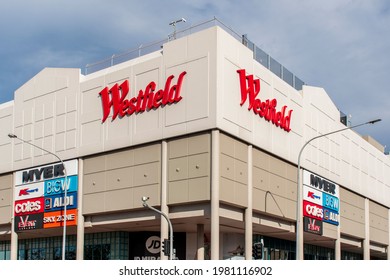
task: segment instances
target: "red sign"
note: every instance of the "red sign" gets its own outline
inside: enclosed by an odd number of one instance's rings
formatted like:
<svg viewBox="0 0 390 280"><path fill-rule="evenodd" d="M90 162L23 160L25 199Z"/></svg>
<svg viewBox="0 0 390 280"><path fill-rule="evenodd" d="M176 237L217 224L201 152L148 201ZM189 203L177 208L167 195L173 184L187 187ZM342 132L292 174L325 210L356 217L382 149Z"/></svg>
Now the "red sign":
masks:
<svg viewBox="0 0 390 280"><path fill-rule="evenodd" d="M319 205L312 203L311 203L307 201L303 201L303 213L305 217L308 217L320 220L324 219L323 218L323 207Z"/></svg>
<svg viewBox="0 0 390 280"><path fill-rule="evenodd" d="M14 208L15 216L18 216L30 214L35 214L42 213L44 210L44 197L39 197L41 198L37 198L25 200L20 200L15 202Z"/></svg>
<svg viewBox="0 0 390 280"><path fill-rule="evenodd" d="M243 68L237 71L240 77L241 99L241 106L245 103L249 96L249 101L248 110L253 110L254 114L258 115L268 121L273 123L274 125L283 129L288 132L291 130L290 126L292 111L294 110L287 110L287 106L283 106L279 112L276 108L277 104L277 100L275 99L262 101L259 99L257 97L260 91L260 79L254 79L252 75L246 75L246 72Z"/></svg>
<svg viewBox="0 0 390 280"><path fill-rule="evenodd" d="M64 210L60 211L48 212L44 213L43 222L43 226L44 228L63 227L64 217ZM68 209L66 213L66 225L68 226L77 225L77 209Z"/></svg>
<svg viewBox="0 0 390 280"><path fill-rule="evenodd" d="M141 113L147 110L156 109L159 107L179 102L182 98L180 95L181 88L184 76L187 73L184 71L179 75L177 84L172 86L171 85L174 75L169 76L166 81L164 89L161 89L156 92L156 83L152 81L146 86L145 90L140 90L138 96L128 99L126 97L130 90L130 85L128 80L124 81L121 85L116 84L110 88L106 87L99 93L101 95L103 111L103 115L102 122L104 123L108 117L112 107L112 121L119 115L119 117L129 116L135 113Z"/></svg>

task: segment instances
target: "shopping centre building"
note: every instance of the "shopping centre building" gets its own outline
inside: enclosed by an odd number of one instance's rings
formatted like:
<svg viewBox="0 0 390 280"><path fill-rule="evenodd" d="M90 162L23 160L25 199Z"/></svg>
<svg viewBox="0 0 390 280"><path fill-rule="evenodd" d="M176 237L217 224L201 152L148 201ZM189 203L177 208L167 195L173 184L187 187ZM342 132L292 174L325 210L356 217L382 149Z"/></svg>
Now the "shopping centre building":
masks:
<svg viewBox="0 0 390 280"><path fill-rule="evenodd" d="M194 30L175 34L149 53L134 57L117 57L120 62L111 60L108 67L92 66L83 75L80 69L46 68L14 92L14 100L0 105L0 259L61 259L64 245L66 259L168 259L161 251L163 240L170 238L169 224L172 228L176 259L252 259L253 243L263 243L263 259L375 259L389 259L390 225L390 159L382 146L369 136L363 137L353 130L323 88L306 85L292 73L249 41L245 36L239 36L215 20ZM303 150L298 173L298 156L304 144L314 137L343 129L343 131L313 141ZM164 213L169 219L143 204L142 197L148 198L146 204Z"/></svg>

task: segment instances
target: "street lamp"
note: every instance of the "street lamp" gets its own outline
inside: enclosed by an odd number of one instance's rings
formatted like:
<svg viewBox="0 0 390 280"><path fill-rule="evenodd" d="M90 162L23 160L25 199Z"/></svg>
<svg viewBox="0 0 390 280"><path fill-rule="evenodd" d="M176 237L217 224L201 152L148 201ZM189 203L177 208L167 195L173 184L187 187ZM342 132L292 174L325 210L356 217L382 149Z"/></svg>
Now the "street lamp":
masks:
<svg viewBox="0 0 390 280"><path fill-rule="evenodd" d="M172 224L167 215L161 211L147 204L147 202L149 199L149 197L147 197L143 196L141 199L143 203L143 206L148 208L158 213L164 217L167 221L169 225L170 237L170 260L173 260L173 229Z"/></svg>
<svg viewBox="0 0 390 280"><path fill-rule="evenodd" d="M32 146L48 153L52 155L58 159L62 164L64 169L65 180L64 189L64 200L63 223L63 232L62 253L62 260L65 260L66 237L66 229L67 217L66 219L67 211L67 173L65 165L63 161L58 155L34 144L26 141L14 134L9 133L8 136L10 138L15 138L19 140L24 143L28 144Z"/></svg>
<svg viewBox="0 0 390 280"><path fill-rule="evenodd" d="M302 212L302 192L303 192L300 181L300 172L301 166L300 162L302 153L305 147L311 142L316 139L347 130L368 124L373 124L377 122L381 121L381 119L377 119L341 129L317 136L312 138L305 143L301 149L298 156L297 179L297 200L296 223L296 260L300 260L303 259L303 228L301 220Z"/></svg>

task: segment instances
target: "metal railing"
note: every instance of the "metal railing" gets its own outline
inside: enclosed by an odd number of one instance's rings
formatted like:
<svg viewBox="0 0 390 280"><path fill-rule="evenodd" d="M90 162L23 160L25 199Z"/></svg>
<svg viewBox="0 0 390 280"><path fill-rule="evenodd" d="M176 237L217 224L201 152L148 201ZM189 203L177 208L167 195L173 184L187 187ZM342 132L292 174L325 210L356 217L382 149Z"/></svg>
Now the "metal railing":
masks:
<svg viewBox="0 0 390 280"><path fill-rule="evenodd" d="M197 24L185 29L177 31L176 30L165 39L150 43L145 45L141 44L138 48L131 49L118 54L114 54L108 58L92 64L86 64L84 74L87 75L98 71L121 63L162 49L163 44L176 39L181 38L213 26L219 26L240 42L253 51L253 58L297 90L301 90L304 82L297 77L291 72L268 54L258 47L248 39L246 35L241 35L237 33L231 28L226 25L216 18L214 17L213 19Z"/></svg>
<svg viewBox="0 0 390 280"><path fill-rule="evenodd" d="M246 35L242 35L242 43L246 46L253 51L253 55L254 59L260 63L291 86L298 90L301 90L304 82L296 76L276 60L268 54L258 47L252 42L248 39Z"/></svg>

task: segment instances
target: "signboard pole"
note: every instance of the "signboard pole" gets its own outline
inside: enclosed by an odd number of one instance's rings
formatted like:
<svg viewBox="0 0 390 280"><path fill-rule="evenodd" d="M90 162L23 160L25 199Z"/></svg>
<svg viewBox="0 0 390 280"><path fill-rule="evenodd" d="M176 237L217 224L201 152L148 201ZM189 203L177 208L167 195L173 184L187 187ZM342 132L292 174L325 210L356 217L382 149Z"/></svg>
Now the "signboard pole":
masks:
<svg viewBox="0 0 390 280"><path fill-rule="evenodd" d="M67 216L66 218L67 206L67 178L67 173L65 165L63 161L58 155L34 144L26 141L18 137L17 135L9 133L8 136L10 138L15 138L21 141L22 142L30 145L41 150L50 154L57 158L61 163L63 166L64 173L65 177L64 190L64 200L63 205L64 203L63 220L63 232L62 253L62 260L65 260L66 239L66 224Z"/></svg>
<svg viewBox="0 0 390 280"><path fill-rule="evenodd" d="M377 119L370 121L341 129L320 135L314 137L308 140L303 146L300 151L298 156L297 169L297 195L296 228L296 260L303 260L303 230L301 219L302 221L302 194L303 190L302 190L300 174L301 172L301 156L305 147L311 142L316 139L347 130L368 124L373 124L377 122L381 121L381 119Z"/></svg>
<svg viewBox="0 0 390 280"><path fill-rule="evenodd" d="M147 199L148 201L149 197L142 197L143 206L148 208L158 213L164 217L167 221L169 225L170 236L170 240L169 244L170 248L169 247L170 260L173 260L174 258L173 245L173 229L172 224L167 215L164 213L151 206L147 204Z"/></svg>

